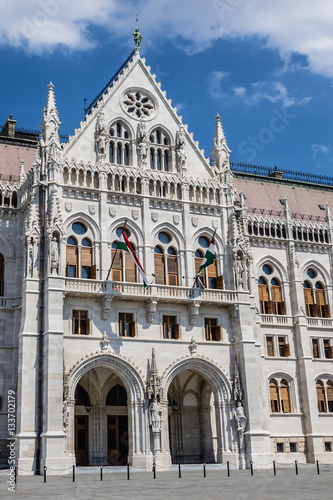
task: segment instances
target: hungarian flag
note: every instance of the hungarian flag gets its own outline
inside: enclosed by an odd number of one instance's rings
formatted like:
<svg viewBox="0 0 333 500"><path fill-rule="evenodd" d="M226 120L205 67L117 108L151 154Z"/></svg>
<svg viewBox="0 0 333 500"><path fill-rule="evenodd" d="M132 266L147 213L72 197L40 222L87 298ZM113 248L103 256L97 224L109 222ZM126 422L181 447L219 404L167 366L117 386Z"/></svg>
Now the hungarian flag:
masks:
<svg viewBox="0 0 333 500"><path fill-rule="evenodd" d="M214 262L215 258L216 250L215 245L215 241L214 237L213 237L207 250L200 266L197 274L196 278L198 278L202 270L210 265Z"/></svg>
<svg viewBox="0 0 333 500"><path fill-rule="evenodd" d="M124 250L130 253L131 256L136 266L142 277L144 284L144 288L146 288L149 284L148 280L142 267L129 241L124 231L122 231L117 247L117 250Z"/></svg>

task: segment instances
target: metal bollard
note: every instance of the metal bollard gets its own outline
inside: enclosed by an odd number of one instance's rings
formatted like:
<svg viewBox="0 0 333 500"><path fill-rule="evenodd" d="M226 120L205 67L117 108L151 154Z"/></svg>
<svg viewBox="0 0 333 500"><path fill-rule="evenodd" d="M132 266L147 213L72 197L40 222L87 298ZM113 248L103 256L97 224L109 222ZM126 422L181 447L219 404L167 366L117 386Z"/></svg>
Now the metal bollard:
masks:
<svg viewBox="0 0 333 500"><path fill-rule="evenodd" d="M100 481L103 481L103 465L101 465L100 468Z"/></svg>
<svg viewBox="0 0 333 500"><path fill-rule="evenodd" d="M127 480L130 480L130 470L128 462L127 465Z"/></svg>
<svg viewBox="0 0 333 500"><path fill-rule="evenodd" d="M318 475L320 475L319 462L320 461L316 460L317 472Z"/></svg>
<svg viewBox="0 0 333 500"><path fill-rule="evenodd" d="M203 464L204 477L206 477L206 463Z"/></svg>
<svg viewBox="0 0 333 500"><path fill-rule="evenodd" d="M250 461L251 475L252 477L253 475L253 463L254 462Z"/></svg>
<svg viewBox="0 0 333 500"><path fill-rule="evenodd" d="M274 476L276 476L276 465L274 460L273 462L273 466Z"/></svg>
<svg viewBox="0 0 333 500"><path fill-rule="evenodd" d="M44 483L46 483L46 474L47 468L48 467L44 466Z"/></svg>
<svg viewBox="0 0 333 500"><path fill-rule="evenodd" d="M75 466L74 464L72 468L73 476L73 482L75 482Z"/></svg>
<svg viewBox="0 0 333 500"><path fill-rule="evenodd" d="M157 464L153 463L153 478L156 479L156 465Z"/></svg>
<svg viewBox="0 0 333 500"><path fill-rule="evenodd" d="M295 460L295 470L297 476L298 474L298 462L299 461Z"/></svg>
<svg viewBox="0 0 333 500"><path fill-rule="evenodd" d="M230 465L228 460L227 462L227 474L229 478L230 476Z"/></svg>
<svg viewBox="0 0 333 500"><path fill-rule="evenodd" d="M179 478L181 478L181 464L180 463L178 464Z"/></svg>

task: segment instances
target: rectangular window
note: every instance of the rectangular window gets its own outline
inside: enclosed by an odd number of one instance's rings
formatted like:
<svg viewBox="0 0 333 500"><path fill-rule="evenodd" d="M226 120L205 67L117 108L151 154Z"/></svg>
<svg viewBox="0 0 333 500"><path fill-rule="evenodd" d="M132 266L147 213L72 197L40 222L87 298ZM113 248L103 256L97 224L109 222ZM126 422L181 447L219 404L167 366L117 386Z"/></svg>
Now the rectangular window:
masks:
<svg viewBox="0 0 333 500"><path fill-rule="evenodd" d="M120 336L129 337L134 337L136 333L136 324L134 320L133 322L133 314L131 313L119 313L119 334Z"/></svg>
<svg viewBox="0 0 333 500"><path fill-rule="evenodd" d="M287 341L286 337L278 337L279 351L279 356L282 357L288 357L290 354L290 350L289 345L287 342Z"/></svg>
<svg viewBox="0 0 333 500"><path fill-rule="evenodd" d="M327 442L326 440L325 445L325 452L331 452L332 450L332 442L330 441Z"/></svg>
<svg viewBox="0 0 333 500"><path fill-rule="evenodd" d="M77 310L73 310L73 315L72 332L73 334L84 335L89 335L90 333L90 321L88 317L88 312L86 311Z"/></svg>
<svg viewBox="0 0 333 500"><path fill-rule="evenodd" d="M312 344L313 356L314 358L318 358L320 357L319 352L319 339L312 339Z"/></svg>
<svg viewBox="0 0 333 500"><path fill-rule="evenodd" d="M297 451L297 443L295 442L290 442L290 452L292 453L296 453Z"/></svg>
<svg viewBox="0 0 333 500"><path fill-rule="evenodd" d="M163 337L167 339L179 339L179 324L177 324L177 320L176 316L163 316Z"/></svg>
<svg viewBox="0 0 333 500"><path fill-rule="evenodd" d="M283 453L284 451L284 443L277 443L277 453Z"/></svg>
<svg viewBox="0 0 333 500"><path fill-rule="evenodd" d="M206 318L204 319L205 323L205 336L206 340L211 341L220 341L221 339L221 327L217 325L217 319L213 318Z"/></svg>
<svg viewBox="0 0 333 500"><path fill-rule="evenodd" d="M267 356L273 357L274 355L274 348L273 337L269 336L266 337L267 352Z"/></svg>
<svg viewBox="0 0 333 500"><path fill-rule="evenodd" d="M330 344L330 340L328 339L323 339L324 349L324 354L325 358L330 359L332 359L332 348Z"/></svg>

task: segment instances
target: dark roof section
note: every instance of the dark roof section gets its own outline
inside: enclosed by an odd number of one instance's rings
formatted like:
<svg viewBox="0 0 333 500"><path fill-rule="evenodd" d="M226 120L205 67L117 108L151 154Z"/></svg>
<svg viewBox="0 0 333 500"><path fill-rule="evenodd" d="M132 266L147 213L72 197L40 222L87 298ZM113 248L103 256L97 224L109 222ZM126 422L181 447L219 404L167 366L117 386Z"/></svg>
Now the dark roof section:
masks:
<svg viewBox="0 0 333 500"><path fill-rule="evenodd" d="M116 81L119 75L122 71L127 65L132 58L134 54L135 51L133 51L123 64L112 77L110 80L102 90L88 106L89 107L85 107L85 115L90 113L93 108L101 98L114 81Z"/></svg>
<svg viewBox="0 0 333 500"><path fill-rule="evenodd" d="M3 126L0 126L0 143L5 144L36 148L39 136L39 132L36 130L31 130L20 128L16 128L16 120L13 119L12 114Z"/></svg>

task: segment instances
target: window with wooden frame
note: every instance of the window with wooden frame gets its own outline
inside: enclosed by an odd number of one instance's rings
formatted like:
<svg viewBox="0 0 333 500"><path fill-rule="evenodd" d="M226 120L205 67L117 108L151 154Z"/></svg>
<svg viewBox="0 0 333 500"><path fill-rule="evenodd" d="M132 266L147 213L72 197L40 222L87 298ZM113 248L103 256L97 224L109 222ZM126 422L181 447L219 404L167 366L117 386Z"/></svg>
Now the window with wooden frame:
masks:
<svg viewBox="0 0 333 500"><path fill-rule="evenodd" d="M330 313L329 306L326 300L326 296L323 281L317 280L320 276L320 272L311 267L306 270L307 278L303 283L306 314L309 317L321 317L326 318L330 317Z"/></svg>
<svg viewBox="0 0 333 500"><path fill-rule="evenodd" d="M327 401L328 412L333 412L333 382L330 380L328 380L326 385Z"/></svg>
<svg viewBox="0 0 333 500"><path fill-rule="evenodd" d="M270 390L270 396L271 412L274 413L279 413L280 409L279 394L277 381L275 379L271 379L270 382L269 386Z"/></svg>
<svg viewBox="0 0 333 500"><path fill-rule="evenodd" d="M267 276L263 275L259 277L258 282L258 286L260 309L261 314L265 314L286 315L286 310L285 303L283 299L281 283L280 279L276 276L277 272L271 264L266 263L260 268Z"/></svg>
<svg viewBox="0 0 333 500"><path fill-rule="evenodd" d="M313 357L316 358L320 358L319 345L319 339L312 339L312 345Z"/></svg>
<svg viewBox="0 0 333 500"><path fill-rule="evenodd" d="M333 348L331 344L331 340L329 339L323 339L323 343L324 357L327 359L332 359L333 357Z"/></svg>
<svg viewBox="0 0 333 500"><path fill-rule="evenodd" d="M165 285L165 268L164 253L162 247L158 246L155 247L154 256L154 262L155 280L155 284L160 285Z"/></svg>
<svg viewBox="0 0 333 500"><path fill-rule="evenodd" d="M221 339L221 327L217 325L217 319L215 318L206 318L204 319L205 325L205 339L208 341L220 341Z"/></svg>
<svg viewBox="0 0 333 500"><path fill-rule="evenodd" d="M96 279L96 265L92 265L92 244L88 238L84 238L81 242L82 247L81 250L81 277L87 279Z"/></svg>
<svg viewBox="0 0 333 500"><path fill-rule="evenodd" d="M274 378L269 381L271 412L274 413L291 413L290 394L290 384L286 379L282 378L282 379L278 378Z"/></svg>
<svg viewBox="0 0 333 500"><path fill-rule="evenodd" d="M169 247L167 251L168 254L167 259L167 267L168 281L168 285L175 286L179 285L178 284L178 266L177 255L176 251L173 247Z"/></svg>
<svg viewBox="0 0 333 500"><path fill-rule="evenodd" d="M326 406L326 402L324 385L322 381L318 380L316 383L317 401L318 405L318 409L319 413L326 413L327 411Z"/></svg>
<svg viewBox="0 0 333 500"><path fill-rule="evenodd" d="M118 242L116 241L112 243L111 262L112 262L111 277L112 281L123 281L123 251L116 250Z"/></svg>
<svg viewBox="0 0 333 500"><path fill-rule="evenodd" d="M3 296L4 294L4 284L5 266L4 258L3 254L0 254L0 296Z"/></svg>
<svg viewBox="0 0 333 500"><path fill-rule="evenodd" d="M274 357L275 353L274 350L274 337L272 336L266 336L266 342L267 352L267 356L272 357Z"/></svg>
<svg viewBox="0 0 333 500"><path fill-rule="evenodd" d="M212 289L223 289L223 277L217 273L217 264L215 259L213 263L205 268L201 271L200 276L204 286ZM202 248L197 249L195 253L195 276L196 276L200 267L205 254L210 244L210 240L205 236L199 236L198 241L199 244Z"/></svg>
<svg viewBox="0 0 333 500"><path fill-rule="evenodd" d="M78 257L77 242L75 238L70 236L67 240L66 253L66 275L67 277L76 278L78 277L78 267L77 265L78 261Z"/></svg>
<svg viewBox="0 0 333 500"><path fill-rule="evenodd" d="M166 339L179 339L180 333L179 323L178 325L177 323L177 317L175 316L163 316L163 337Z"/></svg>
<svg viewBox="0 0 333 500"><path fill-rule="evenodd" d="M196 250L195 255L195 276L197 276L197 274L201 265L203 258L204 255L202 250ZM206 276L205 269L202 269L199 276L204 286L205 288L206 286Z"/></svg>
<svg viewBox="0 0 333 500"><path fill-rule="evenodd" d="M88 311L77 310L73 310L72 323L72 332L73 334L82 335L89 335L90 333L90 320L88 317Z"/></svg>
<svg viewBox="0 0 333 500"><path fill-rule="evenodd" d="M278 337L279 355L281 357L286 357L290 356L290 349L289 345L287 341L287 337L284 336Z"/></svg>
<svg viewBox="0 0 333 500"><path fill-rule="evenodd" d="M133 313L119 313L119 335L125 337L135 337L136 335L136 324L134 320L133 319Z"/></svg>
<svg viewBox="0 0 333 500"><path fill-rule="evenodd" d="M291 412L290 407L289 385L288 383L285 379L282 379L280 383L280 388L281 408L283 413L289 413Z"/></svg>

